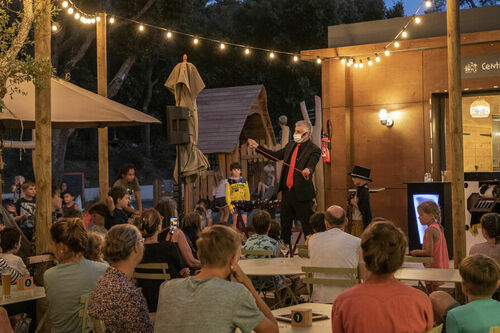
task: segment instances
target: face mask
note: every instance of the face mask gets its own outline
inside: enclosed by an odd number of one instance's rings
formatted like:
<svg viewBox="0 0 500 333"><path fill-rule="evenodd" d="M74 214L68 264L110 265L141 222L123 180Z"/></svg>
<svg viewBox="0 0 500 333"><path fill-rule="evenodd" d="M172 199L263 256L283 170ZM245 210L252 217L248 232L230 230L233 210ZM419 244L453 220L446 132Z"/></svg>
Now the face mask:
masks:
<svg viewBox="0 0 500 333"><path fill-rule="evenodd" d="M302 134L295 134L294 133L293 138L296 143L301 143L303 139L303 136L306 134L304 133L305 134L300 135Z"/></svg>

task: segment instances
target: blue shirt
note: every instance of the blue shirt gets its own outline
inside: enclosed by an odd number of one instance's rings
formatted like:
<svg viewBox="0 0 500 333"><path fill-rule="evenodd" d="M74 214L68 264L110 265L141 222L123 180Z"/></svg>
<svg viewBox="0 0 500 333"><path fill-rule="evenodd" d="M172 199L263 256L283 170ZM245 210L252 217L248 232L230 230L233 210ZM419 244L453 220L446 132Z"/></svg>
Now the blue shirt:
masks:
<svg viewBox="0 0 500 333"><path fill-rule="evenodd" d="M243 248L246 250L272 250L273 254L272 257L277 257L278 253L279 245L276 240L271 238L265 234L253 234L245 243ZM246 258L251 259L262 257L263 256L247 255Z"/></svg>
<svg viewBox="0 0 500 333"><path fill-rule="evenodd" d="M446 333L488 333L490 328L491 327L500 326L500 302L492 299L479 299L462 306L456 307L448 312L446 318Z"/></svg>

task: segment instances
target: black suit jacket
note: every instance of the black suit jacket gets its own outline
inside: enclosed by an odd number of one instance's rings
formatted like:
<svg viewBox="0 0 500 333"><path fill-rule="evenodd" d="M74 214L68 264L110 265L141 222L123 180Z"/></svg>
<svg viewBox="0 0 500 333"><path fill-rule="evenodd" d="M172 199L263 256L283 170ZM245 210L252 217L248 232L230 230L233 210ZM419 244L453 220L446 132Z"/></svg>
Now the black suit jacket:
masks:
<svg viewBox="0 0 500 333"><path fill-rule="evenodd" d="M357 204L362 216L364 228L366 228L370 223L372 219L371 207L370 206L369 191L368 187L366 185L357 187L357 196L358 200Z"/></svg>
<svg viewBox="0 0 500 333"><path fill-rule="evenodd" d="M297 197L299 201L305 201L312 200L315 196L315 192L312 180L316 164L317 164L321 156L321 149L309 140L299 146L299 148L295 168L299 170L309 169L311 173L308 180L305 179L302 174L297 171L294 172L293 189L298 194ZM272 151L259 145L258 148L270 155L289 164L291 159L292 154L297 144L293 141L291 141L283 148L277 151ZM279 191L286 190L286 179L288 174L289 166L283 165L279 187Z"/></svg>

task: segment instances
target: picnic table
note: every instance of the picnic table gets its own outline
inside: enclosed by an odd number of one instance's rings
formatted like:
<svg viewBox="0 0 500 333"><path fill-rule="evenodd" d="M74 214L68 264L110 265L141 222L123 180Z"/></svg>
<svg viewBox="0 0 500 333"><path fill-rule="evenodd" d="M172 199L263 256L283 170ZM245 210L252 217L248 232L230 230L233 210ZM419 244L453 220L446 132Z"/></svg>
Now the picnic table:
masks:
<svg viewBox="0 0 500 333"><path fill-rule="evenodd" d="M307 258L301 258L296 256L291 258L272 258L252 259L240 260L238 263L241 268L246 275L257 276L265 276L288 275L305 275L302 271L302 266L310 266L310 260Z"/></svg>
<svg viewBox="0 0 500 333"><path fill-rule="evenodd" d="M34 288L27 290L17 290L17 286L12 285L10 295L6 296L0 293L0 306L3 306L11 304L24 302L31 301L39 299L46 297L44 288L39 286L34 286Z"/></svg>
<svg viewBox="0 0 500 333"><path fill-rule="evenodd" d="M395 277L400 280L425 281L441 281L446 282L459 283L463 281L459 273L458 269L451 269L429 268L408 268L402 267L395 273Z"/></svg>

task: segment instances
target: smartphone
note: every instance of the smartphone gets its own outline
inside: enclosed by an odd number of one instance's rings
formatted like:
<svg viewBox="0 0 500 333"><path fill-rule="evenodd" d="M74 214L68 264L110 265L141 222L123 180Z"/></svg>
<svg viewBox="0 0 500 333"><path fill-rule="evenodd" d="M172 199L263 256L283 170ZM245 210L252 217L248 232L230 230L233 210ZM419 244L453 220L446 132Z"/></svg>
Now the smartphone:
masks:
<svg viewBox="0 0 500 333"><path fill-rule="evenodd" d="M178 218L176 217L171 217L170 220L170 234L173 235L175 230L177 229L178 225Z"/></svg>

